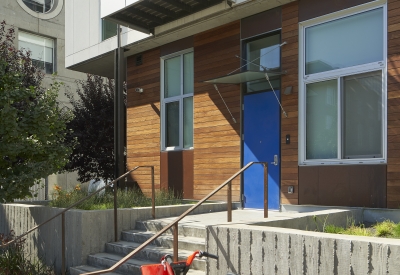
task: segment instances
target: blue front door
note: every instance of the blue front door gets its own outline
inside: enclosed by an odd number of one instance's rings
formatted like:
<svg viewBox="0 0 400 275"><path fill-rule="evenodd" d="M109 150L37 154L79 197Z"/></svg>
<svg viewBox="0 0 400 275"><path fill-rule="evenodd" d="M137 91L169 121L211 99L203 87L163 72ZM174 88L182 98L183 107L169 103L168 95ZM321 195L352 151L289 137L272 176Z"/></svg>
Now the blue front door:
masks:
<svg viewBox="0 0 400 275"><path fill-rule="evenodd" d="M243 131L244 135L243 146L243 166L252 161L259 161L268 162L268 208L275 210L279 209L280 203L280 113L279 104L273 92L262 92L260 93L244 95L244 122ZM254 164L244 172L243 182L244 192L244 207L264 209L264 170L262 165L258 164ZM276 94L280 99L280 92L276 90ZM279 161L274 163L274 158Z"/></svg>

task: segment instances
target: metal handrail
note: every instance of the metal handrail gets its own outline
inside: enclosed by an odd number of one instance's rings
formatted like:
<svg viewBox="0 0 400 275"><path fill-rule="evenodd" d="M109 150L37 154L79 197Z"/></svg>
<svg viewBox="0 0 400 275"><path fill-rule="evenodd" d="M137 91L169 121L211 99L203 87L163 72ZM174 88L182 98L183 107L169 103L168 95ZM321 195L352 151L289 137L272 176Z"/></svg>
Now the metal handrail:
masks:
<svg viewBox="0 0 400 275"><path fill-rule="evenodd" d="M268 216L268 162L250 162L227 180L201 200L165 227L155 235L146 241L138 247L124 257L114 265L107 269L85 273L81 273L80 275L93 275L102 274L114 271L136 254L172 227L174 227L173 238L173 247L174 261L178 261L178 222L181 220L198 207L207 200L218 192L224 187L228 184L228 222L231 222L232 215L231 186L231 181L234 179L252 165L255 164L262 164L264 167L264 217L267 218Z"/></svg>
<svg viewBox="0 0 400 275"><path fill-rule="evenodd" d="M32 228L16 238L11 241L4 244L0 244L0 248L6 247L16 242L25 236L32 232L51 221L61 215L62 215L62 275L65 275L65 212L66 212L86 200L97 194L101 191L117 182L121 179L125 177L132 172L140 168L151 168L152 192L152 217L155 218L155 195L154 172L154 166L137 166L127 172L103 187L99 189L82 199L74 203L57 214L44 222ZM114 188L114 233L114 237L115 241L118 241L117 222L117 205L116 200L117 192L117 188Z"/></svg>

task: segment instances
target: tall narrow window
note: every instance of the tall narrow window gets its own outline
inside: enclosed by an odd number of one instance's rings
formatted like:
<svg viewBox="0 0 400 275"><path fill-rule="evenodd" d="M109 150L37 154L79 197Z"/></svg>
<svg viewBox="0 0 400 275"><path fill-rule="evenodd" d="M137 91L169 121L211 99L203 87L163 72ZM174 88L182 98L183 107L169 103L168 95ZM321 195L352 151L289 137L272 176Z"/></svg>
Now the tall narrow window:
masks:
<svg viewBox="0 0 400 275"><path fill-rule="evenodd" d="M193 147L193 101L194 83L193 52L186 52L162 60L163 64L162 103L163 112L162 115L162 150L189 149Z"/></svg>
<svg viewBox="0 0 400 275"><path fill-rule="evenodd" d="M102 19L102 41L106 40L107 39L117 35L117 24L113 22L109 21L105 19Z"/></svg>
<svg viewBox="0 0 400 275"><path fill-rule="evenodd" d="M302 137L302 150L301 163L305 164L314 162L331 163L355 162L384 161L385 133L386 88L384 84L386 69L384 42L386 38L385 30L384 7L374 9L322 23L304 27L303 38L304 47L302 87L301 97L304 104L299 106L304 127Z"/></svg>
<svg viewBox="0 0 400 275"><path fill-rule="evenodd" d="M44 37L20 31L19 30L18 37L19 48L27 50L31 52L31 58L35 66L43 70L45 73L50 74L54 73L55 69L54 68L54 40L49 38Z"/></svg>

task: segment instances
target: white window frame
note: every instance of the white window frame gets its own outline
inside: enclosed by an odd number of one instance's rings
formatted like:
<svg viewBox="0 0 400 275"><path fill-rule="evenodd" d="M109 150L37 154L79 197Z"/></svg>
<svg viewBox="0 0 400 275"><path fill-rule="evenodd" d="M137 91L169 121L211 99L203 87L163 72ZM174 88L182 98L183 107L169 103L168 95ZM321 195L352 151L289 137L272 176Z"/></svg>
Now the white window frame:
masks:
<svg viewBox="0 0 400 275"><path fill-rule="evenodd" d="M189 150L193 149L193 146L189 148L183 148L183 114L184 116L183 104L184 98L193 97L194 95L193 93L187 94L183 94L184 86L183 80L184 74L183 76L184 71L181 69L181 80L182 80L180 84L181 88L181 95L167 98L164 98L165 86L164 88L165 81L164 77L165 73L165 69L164 68L165 64L165 60L175 57L179 56L183 56L185 54L193 52L193 48L188 49L164 56L160 58L161 60L160 64L161 66L160 73L161 71L161 96L160 94L161 102L161 151L170 151ZM165 123L166 113L165 115L166 110L165 105L171 102L175 102L179 100L179 146L170 147L166 147L166 121ZM181 58L181 68L183 68L184 58ZM193 107L193 113L194 111L194 106ZM192 104L194 105L194 100Z"/></svg>
<svg viewBox="0 0 400 275"><path fill-rule="evenodd" d="M309 20L299 23L299 150L298 161L299 165L320 165L367 164L379 164L387 162L387 5L386 0L379 0L372 2ZM338 103L340 96L341 77L355 75L368 72L378 71L382 71L382 157L378 158L345 159L341 158L342 144L342 123L340 123L341 113L342 107L339 102L338 114L338 159L318 159L306 160L306 85L312 83L320 82L334 79L338 79ZM308 75L305 74L305 32L306 28L354 15L379 8L383 8L383 59L382 61L365 64Z"/></svg>

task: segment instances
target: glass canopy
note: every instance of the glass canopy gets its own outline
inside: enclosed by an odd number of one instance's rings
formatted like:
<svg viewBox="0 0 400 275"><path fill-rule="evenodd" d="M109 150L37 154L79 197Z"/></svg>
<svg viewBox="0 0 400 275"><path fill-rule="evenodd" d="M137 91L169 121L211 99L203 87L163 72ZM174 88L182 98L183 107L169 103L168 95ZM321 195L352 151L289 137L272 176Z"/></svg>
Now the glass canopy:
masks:
<svg viewBox="0 0 400 275"><path fill-rule="evenodd" d="M269 71L265 72L259 71L246 71L244 72L240 72L235 74L227 75L220 77L208 80L202 81L204 82L216 84L237 84L258 80L267 78L265 77L267 73L268 77L277 76L283 74L282 72L276 71Z"/></svg>

